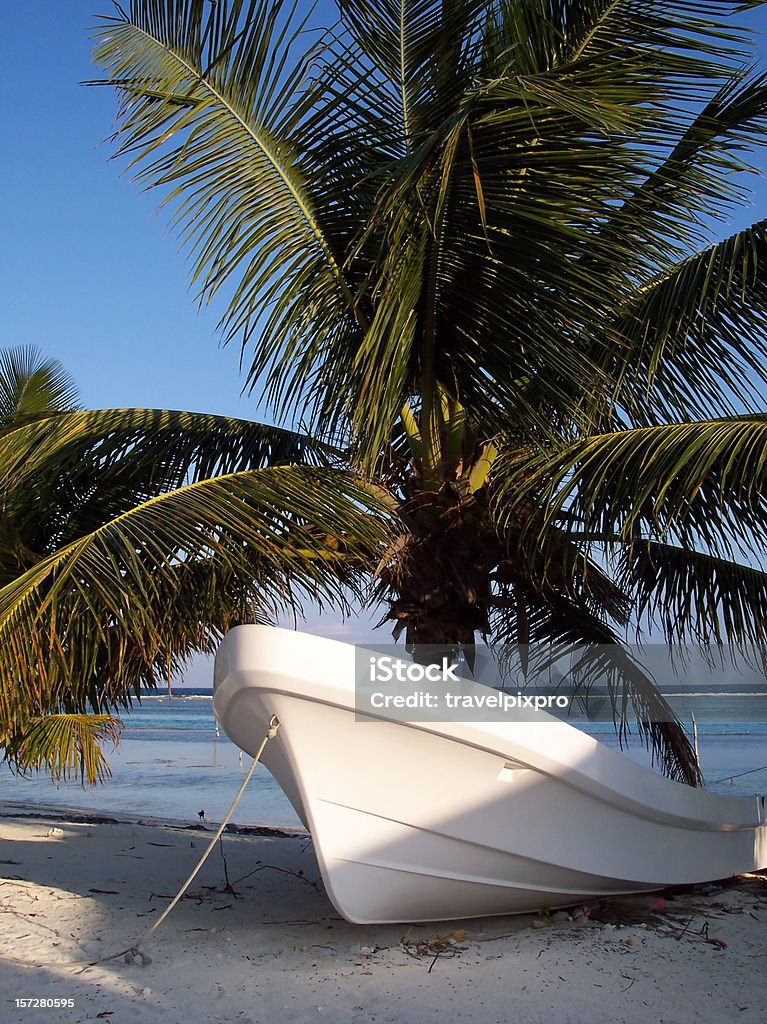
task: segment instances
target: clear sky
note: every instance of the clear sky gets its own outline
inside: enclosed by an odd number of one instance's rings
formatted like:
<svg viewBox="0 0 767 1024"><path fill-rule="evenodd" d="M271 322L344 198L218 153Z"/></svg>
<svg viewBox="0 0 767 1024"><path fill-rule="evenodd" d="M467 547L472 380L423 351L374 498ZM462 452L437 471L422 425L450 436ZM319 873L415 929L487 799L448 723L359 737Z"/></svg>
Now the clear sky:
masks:
<svg viewBox="0 0 767 1024"><path fill-rule="evenodd" d="M61 360L79 384L84 405L93 408L136 406L191 409L259 419L255 399L241 397L237 347L218 347L215 310L198 310L188 286L187 265L151 195L139 193L110 156L108 137L116 108L110 90L84 88L80 82L98 76L90 61L89 29L99 13L111 13L110 0L7 0L1 7L0 117L4 141L0 172L0 194L3 200L0 288L0 347L30 342ZM767 188L760 182L750 220L767 216ZM750 13L748 21L767 36L767 10Z"/></svg>
<svg viewBox="0 0 767 1024"><path fill-rule="evenodd" d="M250 417L257 416L253 400L241 399L237 348L219 349L215 333L216 316L209 310L199 312L188 287L186 262L152 196L137 191L102 141L109 135L116 107L111 90L85 88L78 83L97 76L90 62L89 26L94 24L93 10L110 13L110 0L27 0L2 5L2 49L0 100L5 151L0 166L0 188L3 199L2 312L0 316L0 346L31 342L63 362L80 385L84 405L94 408L135 406L192 409Z"/></svg>

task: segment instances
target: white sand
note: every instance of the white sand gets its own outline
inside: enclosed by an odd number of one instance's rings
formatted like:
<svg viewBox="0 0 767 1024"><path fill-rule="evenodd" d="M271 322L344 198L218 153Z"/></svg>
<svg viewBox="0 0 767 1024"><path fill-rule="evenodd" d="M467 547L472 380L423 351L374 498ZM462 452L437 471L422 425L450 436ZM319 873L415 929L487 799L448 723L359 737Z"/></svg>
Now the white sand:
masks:
<svg viewBox="0 0 767 1024"><path fill-rule="evenodd" d="M131 946L165 907L204 850L205 832L132 824L71 824L56 820L0 818L0 986L5 1006L2 1021L84 1021L254 1024L317 1021L423 1024L428 1021L531 1024L680 1024L765 1023L767 1016L764 970L767 965L767 878L752 875L721 891L678 894L659 915L647 909L654 897L625 898L593 913L602 923L561 922L533 929L531 917L495 918L425 926L351 926L338 917L324 893L308 835L298 832L290 837L225 835L223 842L229 879L237 895L227 892L222 853L216 849L184 899L142 949L152 958L146 967L118 960L83 970L68 963L98 958ZM19 1008L15 999L74 999L74 1008ZM620 928L603 923L607 919L630 923ZM727 946L706 943L705 934ZM19 960L46 964L25 967Z"/></svg>

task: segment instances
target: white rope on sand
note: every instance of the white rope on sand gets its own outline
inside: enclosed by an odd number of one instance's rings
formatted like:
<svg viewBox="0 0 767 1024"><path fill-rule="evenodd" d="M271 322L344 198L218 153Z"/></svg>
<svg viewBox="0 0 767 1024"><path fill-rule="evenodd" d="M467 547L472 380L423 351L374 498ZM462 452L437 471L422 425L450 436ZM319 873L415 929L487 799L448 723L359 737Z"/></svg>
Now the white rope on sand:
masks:
<svg viewBox="0 0 767 1024"><path fill-rule="evenodd" d="M278 718L273 715L270 721L268 730L263 739L243 781L234 799L216 832L194 868L173 899L160 916L133 945L113 954L92 961L68 962L55 961L46 963L27 960L6 956L5 959L22 965L42 968L55 967L76 967L84 969L122 957L129 963L139 963L142 967L151 963L151 958L139 949L161 925L178 903L199 872L221 836L247 786L268 742L276 735L280 725Z"/></svg>

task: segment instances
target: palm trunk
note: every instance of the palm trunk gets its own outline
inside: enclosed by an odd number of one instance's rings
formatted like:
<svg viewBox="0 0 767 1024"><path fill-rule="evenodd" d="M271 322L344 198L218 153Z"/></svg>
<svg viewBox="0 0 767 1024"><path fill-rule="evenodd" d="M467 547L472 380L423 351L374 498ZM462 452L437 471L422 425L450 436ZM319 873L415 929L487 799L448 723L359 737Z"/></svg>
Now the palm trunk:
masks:
<svg viewBox="0 0 767 1024"><path fill-rule="evenodd" d="M473 647L477 633L487 634L489 630L488 616L492 594L491 575L501 556L501 547L495 532L487 526L484 503L460 504L447 486L438 495L423 493L403 507L403 518L409 530L404 546L388 573L388 583L396 595L390 602L389 618L396 622L395 636L404 631L407 644L412 649L427 647Z"/></svg>

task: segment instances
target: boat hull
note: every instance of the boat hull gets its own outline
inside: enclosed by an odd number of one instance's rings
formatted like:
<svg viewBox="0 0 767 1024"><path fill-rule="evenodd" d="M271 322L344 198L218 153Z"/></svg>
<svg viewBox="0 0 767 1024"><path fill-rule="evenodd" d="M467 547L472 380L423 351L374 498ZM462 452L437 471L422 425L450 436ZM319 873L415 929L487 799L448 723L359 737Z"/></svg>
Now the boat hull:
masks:
<svg viewBox="0 0 767 1024"><path fill-rule="evenodd" d="M242 626L227 635L217 656L214 708L224 730L240 748L253 755L275 714L281 727L262 757L311 833L327 893L340 914L354 923L414 922L527 912L591 901L599 897L725 877L767 865L767 830L763 798L723 797L676 784L638 766L574 728L538 711L525 722L482 723L365 721L354 713L354 647L331 640L264 626Z"/></svg>

